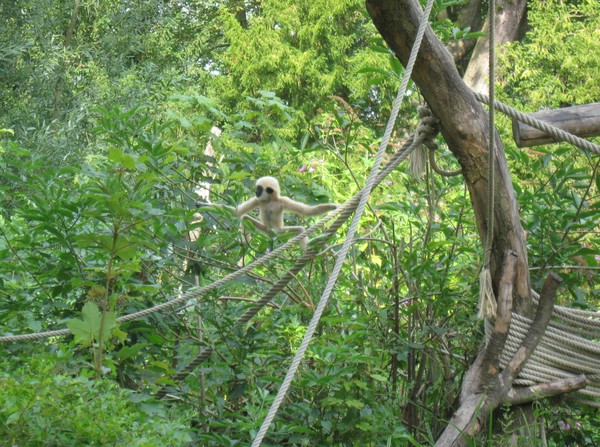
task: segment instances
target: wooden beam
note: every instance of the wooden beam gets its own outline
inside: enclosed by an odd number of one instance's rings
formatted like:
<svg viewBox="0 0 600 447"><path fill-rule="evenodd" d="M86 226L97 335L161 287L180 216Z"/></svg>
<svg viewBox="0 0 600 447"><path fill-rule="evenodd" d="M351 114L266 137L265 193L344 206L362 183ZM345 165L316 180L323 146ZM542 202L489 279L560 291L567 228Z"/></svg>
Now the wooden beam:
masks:
<svg viewBox="0 0 600 447"><path fill-rule="evenodd" d="M600 135L600 103L590 103L592 104L550 110L546 110L529 114L529 116L545 122L577 136L584 138L596 136ZM557 142L550 136L539 130L513 119L512 123L513 135L515 141L518 147L528 147Z"/></svg>

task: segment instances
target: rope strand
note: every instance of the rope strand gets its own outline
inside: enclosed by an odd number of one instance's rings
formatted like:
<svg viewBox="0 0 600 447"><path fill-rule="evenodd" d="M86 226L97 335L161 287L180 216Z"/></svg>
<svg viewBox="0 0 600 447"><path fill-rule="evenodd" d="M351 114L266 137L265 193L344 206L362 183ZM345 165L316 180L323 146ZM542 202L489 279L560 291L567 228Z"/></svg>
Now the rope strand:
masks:
<svg viewBox="0 0 600 447"><path fill-rule="evenodd" d="M495 122L494 107L489 106L488 128L488 179L487 198L488 202L487 213L487 229L484 250L484 259L483 266L480 276L480 290L478 319L491 319L496 317L496 300L494 296L490 265L494 234L495 203ZM489 79L489 97L493 99L495 95L495 86L494 86L495 74L495 0L489 0L488 22L489 46L489 71L488 75Z"/></svg>
<svg viewBox="0 0 600 447"><path fill-rule="evenodd" d="M394 105L373 167L361 195L359 204L345 240L317 307L298 350L293 359L274 401L253 442L251 447L259 447L285 396L297 371L319 322L340 272L346 256L353 242L353 238L356 231L375 181L379 167L388 144L412 71L428 21L434 0L428 0L425 11L422 16L419 28Z"/></svg>

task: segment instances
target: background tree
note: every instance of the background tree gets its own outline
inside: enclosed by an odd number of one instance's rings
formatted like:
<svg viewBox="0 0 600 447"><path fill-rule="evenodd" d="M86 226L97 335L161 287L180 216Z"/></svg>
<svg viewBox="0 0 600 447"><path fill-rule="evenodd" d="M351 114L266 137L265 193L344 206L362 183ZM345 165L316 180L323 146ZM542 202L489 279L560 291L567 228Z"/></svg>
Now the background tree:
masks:
<svg viewBox="0 0 600 447"><path fill-rule="evenodd" d="M76 326L75 336L0 345L1 438L25 445L52 442L58 445L230 445L248 441L262 420L327 279L340 240L335 239L250 324L238 328L232 323L291 267L301 252L290 249L278 261L181 306L101 331L93 327L95 304L100 316L123 315L178 297L196 285L210 284L283 243L257 233L247 249L238 244L238 219L225 208L194 208L200 190L210 185L209 201L233 206L251 195L256 176L277 174L286 194L308 203L343 202L365 182L402 69L360 2L204 1L156 2L21 0L0 4L0 190L0 335ZM268 442L275 445L425 445L433 443L454 411L462 377L477 352L484 328L475 321L480 233L486 228L478 208L485 203L485 174L477 169L486 152L479 139L485 130L477 112L455 132L461 101L451 103L458 115L443 120L445 139L438 138L437 163L449 170L465 164L467 177L442 178L429 170L417 181L402 166L376 190L328 312ZM558 298L563 305L597 308L598 185L595 160L564 145L518 149L511 142L509 122L499 116L497 124L509 162L521 222L503 222L498 232L521 225L528 231L527 250L535 289L551 269L565 279ZM600 12L595 1L537 2L528 5L529 32L501 52L498 96L527 111L599 97L596 39ZM485 17L478 2L439 2L430 26L439 40L463 51L460 66L466 67ZM539 404L535 412L546 422L548 444L598 444L598 414L584 407ZM398 121L390 152L401 144L417 123L416 106L440 94L442 84L422 90L423 66L419 67ZM204 345L216 349L212 357L183 381L173 380ZM476 150L474 159L454 155L451 151ZM156 399L156 392L167 386L169 402ZM504 182L506 203L510 203L510 183ZM497 244L513 244L508 236Z"/></svg>

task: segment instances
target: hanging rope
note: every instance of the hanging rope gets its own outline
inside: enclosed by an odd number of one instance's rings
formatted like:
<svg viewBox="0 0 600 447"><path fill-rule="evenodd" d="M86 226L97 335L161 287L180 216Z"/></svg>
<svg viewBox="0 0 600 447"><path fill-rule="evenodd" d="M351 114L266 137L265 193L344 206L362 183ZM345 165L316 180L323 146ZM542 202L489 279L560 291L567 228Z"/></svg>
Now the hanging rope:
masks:
<svg viewBox="0 0 600 447"><path fill-rule="evenodd" d="M438 146L436 142L432 141L426 145L429 150L429 160L432 170L438 174L444 177L451 177L456 176L462 174L462 170L461 168L451 171L447 171L443 169L437 164L435 156L435 152Z"/></svg>
<svg viewBox="0 0 600 447"><path fill-rule="evenodd" d="M428 0L425 11L421 18L419 29L406 67L405 73L381 142L374 165L361 195L359 204L350 227L345 241L341 249L332 272L329 278L321 298L297 352L293 359L274 401L253 442L251 447L259 447L285 396L297 371L319 322L340 272L346 256L353 242L353 238L372 189L374 185L378 170L386 150L412 71L428 21L434 0Z"/></svg>
<svg viewBox="0 0 600 447"><path fill-rule="evenodd" d="M480 289L478 318L483 319L491 319L496 317L496 301L493 290L490 267L494 233L495 189L495 118L494 114L495 108L490 105L488 124L489 128L488 139L488 179L487 198L488 202L487 213L487 228L484 252L484 261L482 270L480 274ZM495 53L494 49L495 45L495 0L489 0L488 22L489 46L489 97L493 100L495 96L495 88L494 84L495 76Z"/></svg>

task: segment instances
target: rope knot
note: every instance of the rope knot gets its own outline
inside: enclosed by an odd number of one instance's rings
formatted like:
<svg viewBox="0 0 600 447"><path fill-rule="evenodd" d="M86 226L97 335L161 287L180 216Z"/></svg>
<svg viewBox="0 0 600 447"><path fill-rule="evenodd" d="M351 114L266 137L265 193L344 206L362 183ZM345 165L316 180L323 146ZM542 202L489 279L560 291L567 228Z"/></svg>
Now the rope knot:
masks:
<svg viewBox="0 0 600 447"><path fill-rule="evenodd" d="M409 170L414 178L420 178L425 171L426 161L426 154L422 145L429 146L438 144L433 140L439 132L439 121L432 113L428 106L419 106L417 110L420 120L416 128L413 141L419 146L411 153L409 163Z"/></svg>
<svg viewBox="0 0 600 447"><path fill-rule="evenodd" d="M416 109L421 119L420 120L416 128L414 140L421 143L427 144L426 142L434 139L439 132L439 121L432 113L428 106L420 106Z"/></svg>

